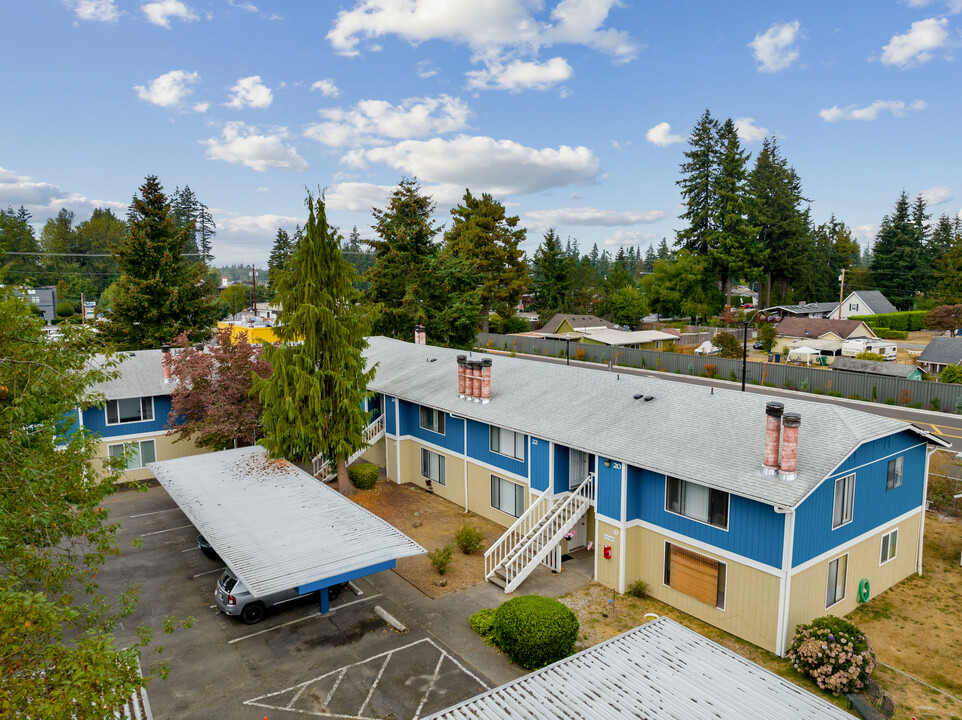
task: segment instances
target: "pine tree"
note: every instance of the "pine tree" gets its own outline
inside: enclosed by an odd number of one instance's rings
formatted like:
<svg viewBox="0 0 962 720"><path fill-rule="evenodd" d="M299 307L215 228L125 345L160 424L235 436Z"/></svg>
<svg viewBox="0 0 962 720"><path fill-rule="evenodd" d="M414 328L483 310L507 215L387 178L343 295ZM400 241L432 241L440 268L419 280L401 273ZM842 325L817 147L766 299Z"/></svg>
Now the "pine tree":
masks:
<svg viewBox="0 0 962 720"><path fill-rule="evenodd" d="M356 225L354 225L348 239L346 249L351 252L361 252L361 239Z"/></svg>
<svg viewBox="0 0 962 720"><path fill-rule="evenodd" d="M214 283L207 271L206 265L196 257L184 257L184 250L190 239L189 227L177 229L171 216L171 208L157 178L149 175L133 205L133 219L127 237L110 249L121 273L111 313L101 327L102 335L121 349L133 350L159 347L186 332L191 343L208 338L219 315Z"/></svg>
<svg viewBox="0 0 962 720"><path fill-rule="evenodd" d="M883 220L875 242L870 270L873 283L899 310L911 309L917 286L915 276L915 270L921 262L922 246L919 240L917 227L912 218L912 212L908 195L903 191L896 203L893 213L886 216Z"/></svg>
<svg viewBox="0 0 962 720"><path fill-rule="evenodd" d="M294 242L285 229L279 227L275 238L271 253L268 260L268 285L271 291L275 292L280 280L280 276L287 268L291 257L294 251Z"/></svg>
<svg viewBox="0 0 962 720"><path fill-rule="evenodd" d="M214 258L212 251L212 240L216 232L216 224L207 206L203 203L199 203L198 210L195 220L196 235L196 243L201 254L203 260L206 264L210 264Z"/></svg>
<svg viewBox="0 0 962 720"><path fill-rule="evenodd" d="M558 236L552 228L545 233L542 243L535 252L532 269L533 273L535 298L534 303L535 308L543 320L549 319L556 313L570 312L571 268L574 260L562 250Z"/></svg>
<svg viewBox="0 0 962 720"><path fill-rule="evenodd" d="M361 304L361 294L354 286L355 272L340 252L340 239L327 224L324 199L309 195L306 202L309 212L303 238L296 247L289 271L281 275L276 296L282 307L276 331L280 341L276 346L265 345L263 359L273 367L270 377L255 381L253 390L264 407L262 422L265 434L263 442L272 455L305 463L321 453L336 463L339 490L348 497L354 492L347 474L346 459L364 445L363 432L369 421L362 405L376 367L367 368L363 352L367 346L372 308Z"/></svg>
<svg viewBox="0 0 962 720"><path fill-rule="evenodd" d="M481 281L482 317L482 330L487 333L489 310L503 311L514 307L520 301L527 278L527 265L519 244L525 240L525 229L518 226L519 216L507 216L502 204L486 193L477 199L466 189L462 204L452 209L453 224L445 236L445 249L453 255L467 259L473 266Z"/></svg>
<svg viewBox="0 0 962 720"><path fill-rule="evenodd" d="M675 260L675 254L669 247L665 238L662 239L657 251L657 259L661 260L670 261Z"/></svg>
<svg viewBox="0 0 962 720"><path fill-rule="evenodd" d="M183 189L176 188L170 197L171 214L175 227L179 230L187 230L188 234L184 252L193 257L197 256L200 252L197 242L197 229L196 224L199 202L190 187L186 185Z"/></svg>
<svg viewBox="0 0 962 720"><path fill-rule="evenodd" d="M644 257L643 264L643 271L646 275L653 271L654 263L657 258L653 244L649 245Z"/></svg>
<svg viewBox="0 0 962 720"><path fill-rule="evenodd" d="M937 284L934 295L940 303L950 305L962 303L962 232L958 226L950 224L952 231L952 237L947 249L943 253L935 265L934 272ZM938 235L941 243L941 230L937 229L933 236Z"/></svg>
<svg viewBox="0 0 962 720"><path fill-rule="evenodd" d="M716 179L720 150L718 143L721 127L707 108L689 136L689 148L685 153L686 161L681 164L682 178L675 183L680 187L685 210L679 218L688 221L688 226L676 234L676 247L684 248L698 255L705 255L709 249L710 234L715 228L717 183Z"/></svg>
<svg viewBox="0 0 962 720"><path fill-rule="evenodd" d="M21 205L19 210L15 212L11 206L6 211L0 210L0 282L18 285L34 285L40 269L39 255L6 255L6 253L38 253L40 248L30 224L31 214Z"/></svg>
<svg viewBox="0 0 962 720"><path fill-rule="evenodd" d="M929 243L930 235L928 227L928 221L932 215L927 210L927 204L921 192L913 202L911 220L915 236L914 241L917 248L918 263L914 268L905 268L910 274L915 292L924 294L930 291L935 285L932 265L930 263Z"/></svg>

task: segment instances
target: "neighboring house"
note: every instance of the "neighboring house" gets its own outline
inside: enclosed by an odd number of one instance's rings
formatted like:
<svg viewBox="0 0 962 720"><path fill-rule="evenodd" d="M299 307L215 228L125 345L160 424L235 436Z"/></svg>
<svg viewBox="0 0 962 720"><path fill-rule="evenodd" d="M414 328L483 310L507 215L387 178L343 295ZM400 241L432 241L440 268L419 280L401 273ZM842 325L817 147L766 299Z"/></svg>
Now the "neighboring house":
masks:
<svg viewBox="0 0 962 720"><path fill-rule="evenodd" d="M880 291L858 291L850 293L842 302L840 307L836 302L829 317L840 319L846 319L852 316L858 316L884 314L897 312L897 308L889 302ZM841 313L838 312L841 306Z"/></svg>
<svg viewBox="0 0 962 720"><path fill-rule="evenodd" d="M918 365L927 373L938 376L948 365L957 365L962 364L962 337L944 337L940 336L933 338L919 356L917 360Z"/></svg>
<svg viewBox="0 0 962 720"><path fill-rule="evenodd" d="M275 305L273 302L269 303L259 302L255 304L255 312L258 317L276 321L282 309L282 305Z"/></svg>
<svg viewBox="0 0 962 720"><path fill-rule="evenodd" d="M153 479L153 474L145 467L148 463L208 452L189 441L174 442L178 437L166 435L167 418L172 406L171 396L176 384L175 380L165 378L162 349L127 352L127 359L118 365L119 376L115 379L91 386L90 391L105 396L105 405L78 412L79 425L101 437L100 458L123 455L130 447L126 470L121 477L121 481Z"/></svg>
<svg viewBox="0 0 962 720"><path fill-rule="evenodd" d="M246 336L249 343L256 343L260 341L271 343L280 342L275 331L276 323L269 320L249 316L244 320L236 322L226 321L217 322L218 331L230 327L232 342L236 342L240 336Z"/></svg>
<svg viewBox="0 0 962 720"><path fill-rule="evenodd" d="M656 349L671 348L674 342L678 339L675 335L655 330L628 331L604 328L580 331L578 341L582 343L618 347L649 349Z"/></svg>
<svg viewBox="0 0 962 720"><path fill-rule="evenodd" d="M830 317L830 313L838 307L838 302L822 302L820 303L806 303L791 305L781 305L775 306L761 310L761 314L769 317L773 316L779 319L790 317L803 318L825 318Z"/></svg>
<svg viewBox="0 0 962 720"><path fill-rule="evenodd" d="M27 300L39 309L46 323L51 324L56 318L57 294L56 287L52 286L43 286L34 288L12 288L14 295Z"/></svg>
<svg viewBox="0 0 962 720"><path fill-rule="evenodd" d="M778 337L807 340L812 339L833 339L841 341L854 337L876 338L875 333L863 322L851 320L838 320L814 318L801 318L787 317L776 325Z"/></svg>
<svg viewBox="0 0 962 720"><path fill-rule="evenodd" d="M627 632L441 711L425 720L634 720L641 718L668 720L775 718L782 720L851 720L851 714L666 617L659 617Z"/></svg>
<svg viewBox="0 0 962 720"><path fill-rule="evenodd" d="M618 329L618 325L592 315L562 314L558 313L537 332L542 335L563 335L567 333L583 332L591 330L610 329Z"/></svg>
<svg viewBox="0 0 962 720"><path fill-rule="evenodd" d="M923 380L923 371L919 366L880 361L859 359L843 356L835 359L830 367L834 370L842 370L889 377L894 377L911 380Z"/></svg>
<svg viewBox="0 0 962 720"><path fill-rule="evenodd" d="M854 609L863 579L876 594L920 570L928 453L944 442L909 424L839 406L793 399L782 420L782 406L759 395L706 389L699 386L500 356L492 361L453 350L375 337L365 354L378 371L370 386L377 415L383 410L386 435L366 452L395 482L414 483L510 529L486 551L486 578L513 591L541 563L560 571L563 551L591 550L595 580L622 593L635 580L647 581L653 597L782 656L795 626L827 613L844 615Z"/></svg>

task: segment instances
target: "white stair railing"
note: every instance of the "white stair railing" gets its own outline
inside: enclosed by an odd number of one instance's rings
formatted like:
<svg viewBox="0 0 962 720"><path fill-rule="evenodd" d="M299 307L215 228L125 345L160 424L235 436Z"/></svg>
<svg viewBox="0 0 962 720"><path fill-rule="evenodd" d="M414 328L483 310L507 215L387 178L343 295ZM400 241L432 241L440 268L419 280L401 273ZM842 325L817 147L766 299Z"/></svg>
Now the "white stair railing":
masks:
<svg viewBox="0 0 962 720"><path fill-rule="evenodd" d="M363 444L348 458L346 464L349 465L385 434L385 417L381 415L369 424L362 433ZM312 459L312 473L314 477L326 482L337 474L335 464L321 453Z"/></svg>
<svg viewBox="0 0 962 720"><path fill-rule="evenodd" d="M529 507L485 553L485 578L489 579L497 568L501 565L509 553L525 536L529 534L548 513L555 501L551 493L546 491L533 503Z"/></svg>

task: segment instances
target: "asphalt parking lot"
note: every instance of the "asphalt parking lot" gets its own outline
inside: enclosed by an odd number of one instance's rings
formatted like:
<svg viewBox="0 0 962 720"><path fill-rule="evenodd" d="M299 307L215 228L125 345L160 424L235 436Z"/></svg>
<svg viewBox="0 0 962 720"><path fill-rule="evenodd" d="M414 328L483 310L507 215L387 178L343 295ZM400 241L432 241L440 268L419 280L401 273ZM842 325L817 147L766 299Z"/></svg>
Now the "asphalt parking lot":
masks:
<svg viewBox="0 0 962 720"><path fill-rule="evenodd" d="M100 574L101 590L110 597L132 584L140 584L140 601L133 615L116 630L120 645L132 644L138 624L154 628L154 646L165 646L162 655L145 651L142 663L146 672L161 659L169 660L172 672L166 681L155 679L146 691L154 719L265 718L291 718L302 715L337 718L416 720L474 695L493 684L424 627L419 627L394 599L379 592L377 577L355 581L357 592L346 589L332 605L332 611L322 617L315 599L290 602L252 627L220 613L213 603L214 586L224 565L203 555L196 546L197 531L162 488L156 487L145 493L123 491L107 499L111 520L122 524L116 541L123 554L110 560ZM166 616L194 617L193 626L166 636L161 630ZM373 611L376 605L403 619L409 630L403 634L391 628ZM131 544L140 537L139 549Z"/></svg>

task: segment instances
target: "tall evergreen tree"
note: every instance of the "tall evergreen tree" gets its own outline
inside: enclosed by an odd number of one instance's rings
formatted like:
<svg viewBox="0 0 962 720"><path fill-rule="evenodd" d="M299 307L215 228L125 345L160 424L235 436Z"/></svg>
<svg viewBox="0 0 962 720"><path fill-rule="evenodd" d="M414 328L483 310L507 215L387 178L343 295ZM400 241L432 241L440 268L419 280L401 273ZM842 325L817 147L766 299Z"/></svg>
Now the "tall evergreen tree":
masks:
<svg viewBox="0 0 962 720"><path fill-rule="evenodd" d="M679 217L688 222L688 226L677 232L675 245L698 255L704 255L708 252L711 231L715 230L717 186L716 177L720 152L718 141L721 127L707 109L694 127L688 140L689 148L685 153L686 161L681 164L682 178L675 182L680 188L685 211Z"/></svg>
<svg viewBox="0 0 962 720"><path fill-rule="evenodd" d="M646 274L653 272L654 263L657 258L653 244L649 245L644 257L642 271Z"/></svg>
<svg viewBox="0 0 962 720"><path fill-rule="evenodd" d="M295 244L290 235L282 227L278 229L268 261L268 286L272 292L275 292L280 280L280 276L287 268L295 248Z"/></svg>
<svg viewBox="0 0 962 720"><path fill-rule="evenodd" d="M289 272L281 275L276 296L282 307L276 332L280 341L276 346L265 345L263 358L273 368L268 378L255 380L253 390L264 407L262 422L266 437L263 442L272 456L307 462L320 453L336 463L339 491L348 496L353 494L345 460L356 450L364 446L363 431L368 423L368 415L362 410L366 389L376 373L376 367L367 368L363 352L367 346L372 308L361 303L362 295L354 286L355 272L340 252L340 239L327 224L324 197L316 199L309 193L307 200L309 213L303 239L297 244Z"/></svg>
<svg viewBox="0 0 962 720"><path fill-rule="evenodd" d="M186 184L183 189L176 188L169 198L171 209L171 216L177 229L182 230L187 230L188 238L185 243L185 253L194 257L201 253L197 242L197 229L196 224L199 207L199 202L194 192Z"/></svg>
<svg viewBox="0 0 962 720"><path fill-rule="evenodd" d="M920 192L915 199L912 205L912 215L911 219L915 237L915 243L918 249L918 263L916 267L906 270L911 273L914 287L916 293L926 293L932 290L935 284L929 244L930 238L929 226L928 222L931 216L927 209L927 204L924 197Z"/></svg>
<svg viewBox="0 0 962 720"><path fill-rule="evenodd" d="M918 286L915 275L916 269L922 261L923 248L919 238L908 195L903 191L897 201L892 214L884 217L875 242L870 270L873 283L899 310L911 309Z"/></svg>
<svg viewBox="0 0 962 720"><path fill-rule="evenodd" d="M11 206L6 210L0 210L0 283L34 285L40 269L40 257L32 253L39 253L40 248L30 224L31 214L22 206L15 212ZM14 255L9 253L31 253L30 255Z"/></svg>
<svg viewBox="0 0 962 720"><path fill-rule="evenodd" d="M535 252L532 270L535 296L534 307L543 321L551 318L556 313L570 312L571 267L575 261L563 251L556 233L552 228L545 233L542 243Z"/></svg>
<svg viewBox="0 0 962 720"><path fill-rule="evenodd" d="M467 259L473 266L481 281L482 317L482 329L487 332L489 310L503 311L514 307L521 299L527 277L527 265L519 244L525 240L525 229L519 226L519 216L507 216L502 204L486 193L477 199L466 189L462 204L452 209L453 224L445 235L445 249L455 256Z"/></svg>
<svg viewBox="0 0 962 720"><path fill-rule="evenodd" d="M98 297L119 275L115 264L111 258L96 256L109 254L111 247L122 242L127 232L126 224L109 209L96 208L89 219L79 224L76 229L78 251L90 256L78 259L79 272L86 278L88 285L94 289L94 296Z"/></svg>
<svg viewBox="0 0 962 720"><path fill-rule="evenodd" d="M356 225L354 225L350 234L349 233L348 241L346 245L346 250L353 252L361 252L361 239Z"/></svg>
<svg viewBox="0 0 962 720"><path fill-rule="evenodd" d="M148 176L133 204L133 219L126 237L110 249L121 273L111 312L101 327L102 335L121 349L155 348L172 341L184 331L192 342L209 338L219 313L214 284L202 260L183 255L189 241L190 228L177 229L171 216L170 206L156 176Z"/></svg>

